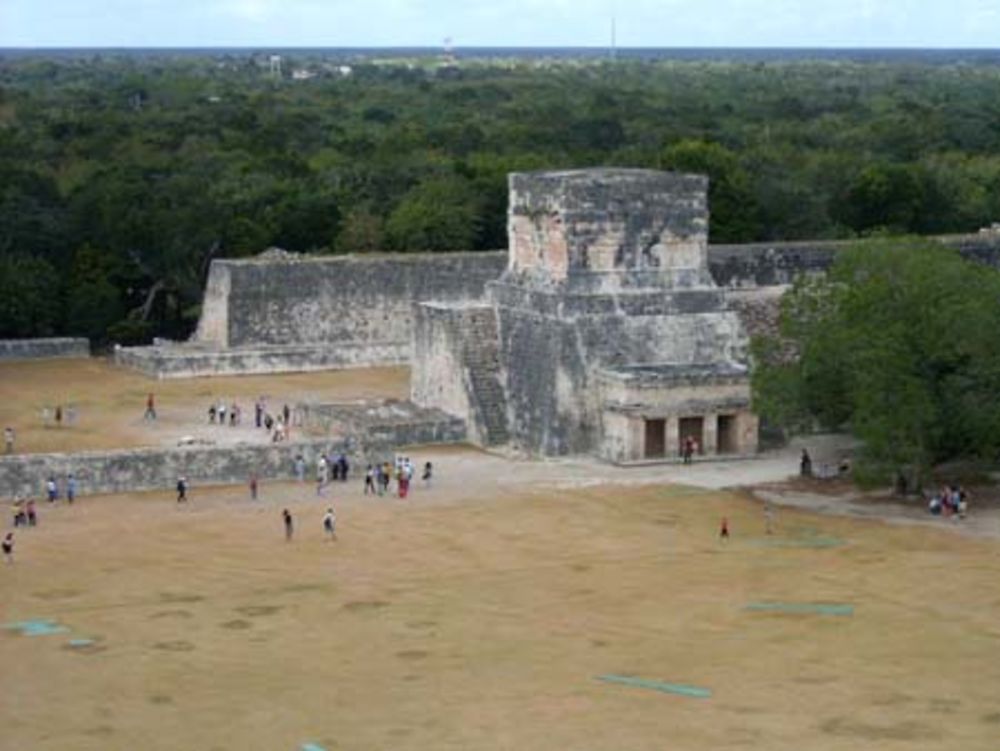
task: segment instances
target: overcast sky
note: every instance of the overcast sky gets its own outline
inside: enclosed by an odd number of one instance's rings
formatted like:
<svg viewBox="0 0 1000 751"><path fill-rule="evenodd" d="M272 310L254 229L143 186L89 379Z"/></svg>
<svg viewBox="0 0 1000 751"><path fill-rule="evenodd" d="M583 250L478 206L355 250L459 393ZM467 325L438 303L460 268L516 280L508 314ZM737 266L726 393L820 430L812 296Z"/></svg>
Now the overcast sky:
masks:
<svg viewBox="0 0 1000 751"><path fill-rule="evenodd" d="M617 17L618 41L621 46L936 47L1000 47L1000 0L0 0L0 46L438 46L449 36L457 46L603 46L609 43L612 14Z"/></svg>

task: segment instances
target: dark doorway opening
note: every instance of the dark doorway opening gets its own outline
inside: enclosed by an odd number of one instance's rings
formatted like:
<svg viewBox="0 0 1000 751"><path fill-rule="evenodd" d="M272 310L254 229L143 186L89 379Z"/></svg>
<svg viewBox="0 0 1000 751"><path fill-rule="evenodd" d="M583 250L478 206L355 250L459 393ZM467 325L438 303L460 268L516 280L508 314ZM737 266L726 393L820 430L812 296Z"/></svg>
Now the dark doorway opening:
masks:
<svg viewBox="0 0 1000 751"><path fill-rule="evenodd" d="M719 415L717 423L717 452L720 454L728 454L735 453L737 449L736 422L736 417L732 415Z"/></svg>
<svg viewBox="0 0 1000 751"><path fill-rule="evenodd" d="M666 440L665 419L647 419L645 422L645 435L644 454L645 458L664 458L666 449Z"/></svg>
<svg viewBox="0 0 1000 751"><path fill-rule="evenodd" d="M694 441L694 453L698 455L702 454L704 450L703 439L703 433L704 421L702 417L688 417L679 419L679 446L682 453L689 438Z"/></svg>

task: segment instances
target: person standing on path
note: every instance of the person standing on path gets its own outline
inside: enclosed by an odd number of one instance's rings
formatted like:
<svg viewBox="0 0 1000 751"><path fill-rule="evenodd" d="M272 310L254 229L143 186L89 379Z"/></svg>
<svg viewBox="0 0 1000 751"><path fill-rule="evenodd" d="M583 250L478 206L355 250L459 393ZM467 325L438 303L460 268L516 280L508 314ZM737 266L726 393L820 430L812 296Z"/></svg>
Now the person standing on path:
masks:
<svg viewBox="0 0 1000 751"><path fill-rule="evenodd" d="M28 499L26 506L26 510L27 526L32 527L37 526L37 514L34 499Z"/></svg>
<svg viewBox="0 0 1000 751"><path fill-rule="evenodd" d="M723 517L721 521L719 536L720 540L728 540L730 536L729 526L727 517Z"/></svg>
<svg viewBox="0 0 1000 751"><path fill-rule="evenodd" d="M256 501L258 498L258 477L256 472L252 472L249 481L249 485L251 500Z"/></svg>
<svg viewBox="0 0 1000 751"><path fill-rule="evenodd" d="M368 463L365 475L364 488L364 495L374 494L376 493L375 482L375 471L372 465Z"/></svg>
<svg viewBox="0 0 1000 751"><path fill-rule="evenodd" d="M290 512L287 508L283 510L282 514L285 532L285 537L286 541L291 541L293 536L294 527L293 526L293 519Z"/></svg>
<svg viewBox="0 0 1000 751"><path fill-rule="evenodd" d="M147 396L146 407L144 415L144 419L149 420L155 420L157 416L155 408L155 399L154 395L151 391Z"/></svg>
<svg viewBox="0 0 1000 751"><path fill-rule="evenodd" d="M58 497L58 491L56 482L54 477L50 476L46 483L47 496L50 503L54 502Z"/></svg>
<svg viewBox="0 0 1000 751"><path fill-rule="evenodd" d="M14 534L9 531L4 538L2 544L2 551L5 558L5 562L11 565L14 561L13 555L14 547Z"/></svg>
<svg viewBox="0 0 1000 751"><path fill-rule="evenodd" d="M332 507L327 509L327 511L323 518L323 527L328 540L337 540L335 531L336 519L336 515Z"/></svg>
<svg viewBox="0 0 1000 751"><path fill-rule="evenodd" d="M186 477L182 476L178 478L176 486L177 494L177 502L179 503L188 501L187 494L187 482Z"/></svg>
<svg viewBox="0 0 1000 751"><path fill-rule="evenodd" d="M73 473L69 473L66 480L66 497L69 504L74 502L77 490L77 484L76 479Z"/></svg>

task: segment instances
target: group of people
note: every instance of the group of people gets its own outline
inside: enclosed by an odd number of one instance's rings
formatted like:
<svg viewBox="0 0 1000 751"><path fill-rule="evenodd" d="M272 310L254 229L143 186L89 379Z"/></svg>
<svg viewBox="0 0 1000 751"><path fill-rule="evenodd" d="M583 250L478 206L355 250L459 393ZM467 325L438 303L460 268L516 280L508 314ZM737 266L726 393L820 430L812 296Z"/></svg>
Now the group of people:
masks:
<svg viewBox="0 0 1000 751"><path fill-rule="evenodd" d="M953 516L960 519L964 519L968 512L968 493L960 486L955 485L949 486L945 485L938 492L932 495L928 503L928 510L932 515L949 517Z"/></svg>
<svg viewBox="0 0 1000 751"><path fill-rule="evenodd" d="M394 477L397 483L397 495L401 498L407 498L415 472L415 467L408 457L398 457L394 465L387 461L382 463L370 464L366 468L364 491L365 496L371 494L382 496L389 492L390 484ZM425 487L429 487L432 481L433 469L432 463L428 461L424 465L421 478L424 483Z"/></svg>
<svg viewBox="0 0 1000 751"><path fill-rule="evenodd" d="M350 464L345 454L330 455L321 453L317 461L317 495L323 495L328 484L333 481L346 482L349 476ZM304 478L305 462L300 454L296 458L296 475L301 482Z"/></svg>
<svg viewBox="0 0 1000 751"><path fill-rule="evenodd" d="M39 515L35 500L17 493L12 503L13 521L14 528L32 528L38 526L39 520ZM62 492L55 476L49 476L45 483L46 495L49 502L53 503L63 497L71 504L75 501L77 489L76 479L73 473L69 473L64 480ZM14 537L14 532L8 532L3 539L2 546L4 558L7 563L13 563Z"/></svg>

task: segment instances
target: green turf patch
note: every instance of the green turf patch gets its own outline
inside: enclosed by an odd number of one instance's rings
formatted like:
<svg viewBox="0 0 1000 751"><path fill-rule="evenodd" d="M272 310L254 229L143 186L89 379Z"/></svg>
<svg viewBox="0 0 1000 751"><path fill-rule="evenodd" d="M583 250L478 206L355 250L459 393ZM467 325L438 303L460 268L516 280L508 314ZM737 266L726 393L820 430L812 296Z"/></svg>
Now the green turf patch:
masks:
<svg viewBox="0 0 1000 751"><path fill-rule="evenodd" d="M67 633L69 629L50 619L33 619L29 620L5 624L2 627L7 630L17 631L26 636L41 636Z"/></svg>
<svg viewBox="0 0 1000 751"><path fill-rule="evenodd" d="M755 602L747 605L744 609L755 612L771 612L797 614L811 614L841 616L852 616L854 612L854 607L848 604L826 603L795 603L773 602Z"/></svg>
<svg viewBox="0 0 1000 751"><path fill-rule="evenodd" d="M694 698L711 698L711 689L682 684L678 684L644 679L628 676L608 674L597 676L596 680L604 682L652 690Z"/></svg>

